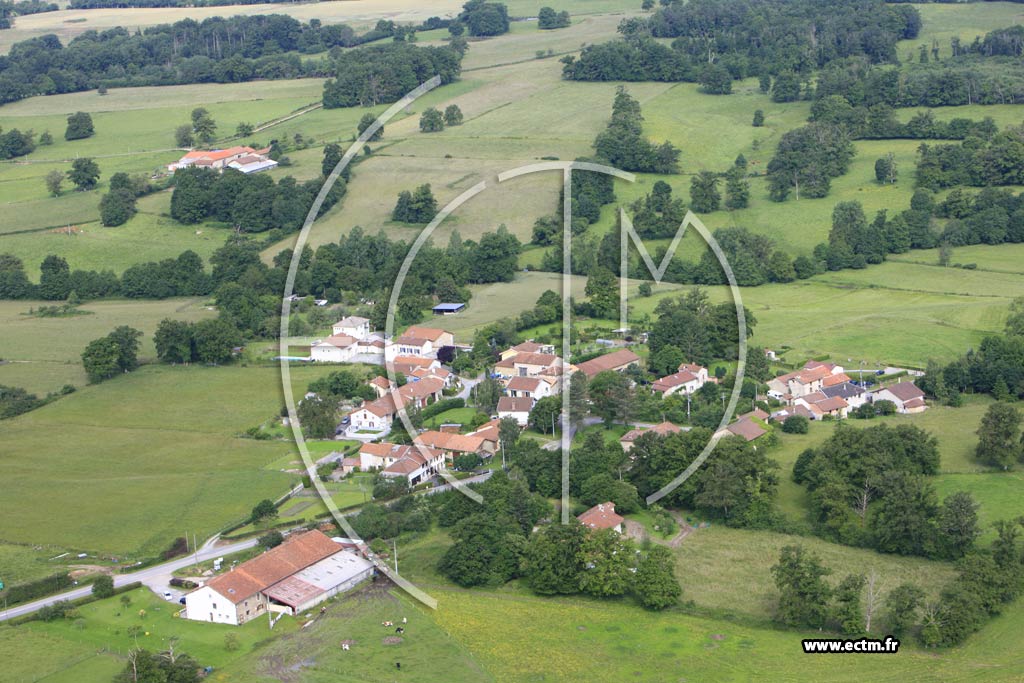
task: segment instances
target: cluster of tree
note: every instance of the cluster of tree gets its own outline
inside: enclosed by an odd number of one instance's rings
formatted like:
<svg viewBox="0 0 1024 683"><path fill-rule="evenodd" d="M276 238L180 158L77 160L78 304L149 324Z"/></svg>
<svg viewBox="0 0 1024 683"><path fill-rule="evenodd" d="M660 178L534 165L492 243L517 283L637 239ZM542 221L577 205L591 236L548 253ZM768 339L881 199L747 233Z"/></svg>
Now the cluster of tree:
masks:
<svg viewBox="0 0 1024 683"><path fill-rule="evenodd" d="M442 131L447 126L454 126L461 125L463 121L463 115L460 108L455 104L451 104L446 107L443 113L439 110L433 107L427 108L421 115L419 123L420 130L425 133Z"/></svg>
<svg viewBox="0 0 1024 683"><path fill-rule="evenodd" d="M323 396L331 396L336 400L357 398L367 400L373 400L376 396L374 390L356 373L350 370L338 370L310 382L308 386L308 391Z"/></svg>
<svg viewBox="0 0 1024 683"><path fill-rule="evenodd" d="M848 132L843 126L813 122L805 126L788 131L781 138L775 153L767 167L770 198L774 201L784 201L793 193L798 201L802 197L821 198L828 194L832 179L845 174L854 155L854 148Z"/></svg>
<svg viewBox="0 0 1024 683"><path fill-rule="evenodd" d="M352 526L362 539L369 541L377 539L392 539L403 533L427 531L432 526L435 501L428 501L432 496L405 496L388 505L373 503L363 506L359 513L351 519Z"/></svg>
<svg viewBox="0 0 1024 683"><path fill-rule="evenodd" d="M990 405L977 431L979 439L975 451L975 458L984 464L1008 470L1024 462L1024 439L1022 439L1020 426L1022 418L1020 411L1011 404L1000 401Z"/></svg>
<svg viewBox="0 0 1024 683"><path fill-rule="evenodd" d="M65 385L58 391L49 393L42 399L20 387L9 386L0 384L0 420L10 418L30 411L47 404L60 397L75 392L75 387L71 385Z"/></svg>
<svg viewBox="0 0 1024 683"><path fill-rule="evenodd" d="M305 24L285 15L254 15L250 16L214 17L198 22L190 19L150 27L144 32L131 31L122 27L81 33L64 46L56 35L47 35L15 43L0 70L0 102L10 102L34 95L74 92L98 87L184 84L208 82L238 82L259 79L328 75L330 60L302 60L296 52L315 52L352 45L358 42L351 28L341 25L323 26L317 19Z"/></svg>
<svg viewBox="0 0 1024 683"><path fill-rule="evenodd" d="M544 523L551 515L551 505L538 494L529 492L522 480L513 480L502 474L497 474L479 487L485 501L482 509L464 496L450 494L439 512L439 523L449 528L454 542L441 559L438 568L441 573L462 586L499 585L519 576L538 595L586 594L598 597L616 597L633 594L640 604L650 609L663 609L676 603L682 591L674 573L674 560L669 550L659 547L638 554L631 540L610 530L590 531L574 520L568 524Z"/></svg>
<svg viewBox="0 0 1024 683"><path fill-rule="evenodd" d="M12 1L6 0L0 3L0 29L8 29L12 27L14 18L18 16L54 11L58 11L61 8L55 3L49 3L38 0L26 0Z"/></svg>
<svg viewBox="0 0 1024 683"><path fill-rule="evenodd" d="M598 135L594 143L597 156L613 166L629 171L657 173L675 173L678 169L679 150L669 142L658 144L653 143L644 136L642 130L643 119L639 102L620 86L613 102L611 119L606 130Z"/></svg>
<svg viewBox="0 0 1024 683"><path fill-rule="evenodd" d="M127 326L119 326L106 336L91 341L81 354L82 361L87 377L91 383L98 383L122 373L126 373L138 367L138 353L142 332Z"/></svg>
<svg viewBox="0 0 1024 683"><path fill-rule="evenodd" d="M970 138L959 144L921 145L918 150L916 181L919 186L936 190L957 185L983 186L1016 185L1024 184L1024 126L1013 126L999 132L986 139Z"/></svg>
<svg viewBox="0 0 1024 683"><path fill-rule="evenodd" d="M213 169L197 167L189 167L176 171L170 209L171 217L184 224L193 224L208 220L224 222L246 232L278 231L283 235L300 229L322 185L322 179L311 179L300 183L290 176L283 177L276 184L270 176L263 174L244 174L233 169L226 169L221 173ZM346 193L346 181L340 177L332 186L320 208L319 216L331 208Z"/></svg>
<svg viewBox="0 0 1024 683"><path fill-rule="evenodd" d="M437 212L437 203L432 193L430 183L419 186L412 194L408 190L400 192L392 214L392 221L415 224L425 224L430 222Z"/></svg>
<svg viewBox="0 0 1024 683"><path fill-rule="evenodd" d="M938 472L939 456L936 438L914 425L879 425L862 429L840 424L834 433L821 447L804 451L798 458L793 471L793 480L808 487L816 528L820 534L841 543L871 547L881 552L955 559L969 552L979 534L977 506L970 494L963 492L952 493L939 504L934 488L925 478Z"/></svg>
<svg viewBox="0 0 1024 683"><path fill-rule="evenodd" d="M203 669L192 657L184 653L174 651L173 647L169 652L154 653L144 649L133 649L128 652L127 662L122 670L114 679L114 683L164 683L170 681L177 683L198 683L201 679L200 673Z"/></svg>
<svg viewBox="0 0 1024 683"><path fill-rule="evenodd" d="M878 0L863 0L838 6L821 4L812 0L745 0L739 3L728 0L699 0L691 3L669 3L648 19L650 34L660 38L676 38L672 47L694 63L722 63L728 67L755 74L774 74L789 70L804 72L824 66L833 60L862 55L873 63L896 62L896 41L916 37L922 22L916 9L908 7L891 7Z"/></svg>
<svg viewBox="0 0 1024 683"><path fill-rule="evenodd" d="M559 12L550 7L545 6L540 9L538 15L538 28L542 30L563 28L568 27L571 23L570 15L568 11L563 11Z"/></svg>
<svg viewBox="0 0 1024 683"><path fill-rule="evenodd" d="M658 319L651 328L648 338L648 345L652 355L658 353L665 345L677 348L682 352L686 361L705 365L713 359L735 358L738 351L738 332L735 305L731 302L712 305L705 290L695 288L677 297L667 297L659 302L655 310ZM748 336L752 334L757 322L755 317L744 308Z"/></svg>
<svg viewBox="0 0 1024 683"><path fill-rule="evenodd" d="M95 133L93 122L89 113L79 111L68 116L66 130L64 136L66 141L71 141L91 137Z"/></svg>
<svg viewBox="0 0 1024 683"><path fill-rule="evenodd" d="M889 220L885 209L877 212L875 217L869 224L859 201L839 202L834 208L828 244L819 244L814 251L814 259L830 270L838 270L846 268L864 268L868 264L880 264L889 253L903 253L912 248L930 248L935 246L936 238L930 227L930 214L923 210L906 210Z"/></svg>
<svg viewBox="0 0 1024 683"><path fill-rule="evenodd" d="M136 213L136 202L137 198L151 192L155 189L144 176L130 176L122 171L112 175L109 182L109 192L102 197L99 205L101 221L104 226L111 227L123 225Z"/></svg>
<svg viewBox="0 0 1024 683"><path fill-rule="evenodd" d="M811 108L811 121L844 126L854 139L924 139L961 140L969 138L989 139L999 130L990 116L978 121L960 117L945 121L937 121L932 111L924 110L917 113L906 123L898 122L894 108L887 104L852 105L843 95L832 95L815 100Z"/></svg>
<svg viewBox="0 0 1024 683"><path fill-rule="evenodd" d="M739 3L723 0L704 0L688 3L669 2L649 18L631 18L620 23L621 40L585 47L578 59L566 57L563 77L576 80L675 81L700 81L705 91L714 94L731 93L731 81L757 74L768 80L775 101L790 101L800 97L800 76L836 60L859 56L871 63L896 62L896 41L917 36L921 18L913 7L890 7L879 0L861 0L838 7L826 6L813 1L747 0ZM675 38L670 48L652 38ZM771 74L776 74L776 86L771 87Z"/></svg>
<svg viewBox="0 0 1024 683"><path fill-rule="evenodd" d="M225 319L219 318L194 322L165 319L159 323L154 336L154 341L158 359L162 362L174 364L196 362L212 365L221 364L231 360L234 349L241 344L241 334L238 329Z"/></svg>
<svg viewBox="0 0 1024 683"><path fill-rule="evenodd" d="M755 528L769 528L777 523L773 502L778 483L777 464L766 456L764 447L759 449L743 439L728 437L719 442L713 458L664 499L666 505L685 507L722 520L728 525ZM651 433L642 434L634 443L629 456L635 463L627 474L628 480L636 486L641 496L649 496L669 483L694 461L711 437L711 429L696 427L687 432L662 436Z"/></svg>
<svg viewBox="0 0 1024 683"><path fill-rule="evenodd" d="M956 106L975 104L1010 104L1024 102L1024 75L1016 58L1009 56L988 56L960 46L958 38L953 38L953 49L960 52L950 61L903 65L899 68L887 66L873 66L863 59L853 59L834 62L820 72L813 95L819 98L841 95L856 106L870 107L881 104L893 107L923 107ZM1016 35L1005 44L1012 46Z"/></svg>
<svg viewBox="0 0 1024 683"><path fill-rule="evenodd" d="M463 5L463 11L458 15L457 20L458 25L465 28L470 36L483 37L500 35L509 32L509 20L507 6L502 3L485 0L470 0ZM462 31L453 32L453 35L459 35Z"/></svg>
<svg viewBox="0 0 1024 683"><path fill-rule="evenodd" d="M603 173L574 169L571 174L570 194L571 198L571 232L574 237L584 234L589 226L600 219L601 207L614 201L614 177ZM564 189L561 189L559 200L559 208L558 213L536 219L533 229L533 243L544 246L561 243L563 232ZM601 161L587 158L577 158L575 162L592 163L601 163Z"/></svg>
<svg viewBox="0 0 1024 683"><path fill-rule="evenodd" d="M461 68L462 53L450 47L419 47L407 42L397 42L391 44L367 46L343 52L333 61L331 78L324 83L323 104L325 108L369 106L396 101L417 86L435 76L440 76L443 85L458 80Z"/></svg>
<svg viewBox="0 0 1024 683"><path fill-rule="evenodd" d="M664 181L658 180L654 184L650 193L634 201L630 207L632 215L632 223L638 235L645 239L673 238L681 226L686 213L686 207L683 200L672 195L672 187Z"/></svg>
<svg viewBox="0 0 1024 683"><path fill-rule="evenodd" d="M0 160L5 160L27 155L36 149L36 145L34 138L34 133L30 130L23 132L16 128L13 128L0 134Z"/></svg>
<svg viewBox="0 0 1024 683"><path fill-rule="evenodd" d="M1024 398L1024 303L1020 298L1013 302L1007 322L1005 335L992 335L985 337L976 349L972 349L959 358L946 365L929 361L925 375L917 383L928 396L942 400L956 399L964 392L986 393L1001 401L1013 398ZM954 405L960 402L955 400Z"/></svg>
<svg viewBox="0 0 1024 683"><path fill-rule="evenodd" d="M900 637L914 630L922 644L928 647L949 647L957 645L985 625L988 619L1000 613L1004 605L1016 599L1024 588L1024 557L1019 544L1020 528L1024 519L997 521L995 525L998 536L988 551L969 550L957 563L958 575L941 593L938 601L928 602L922 589L911 583L900 584L882 597L880 577L876 573L848 575L834 587L825 580L833 571L822 563L819 557L800 546L787 546L782 549L779 561L771 570L779 592L777 619L786 625L815 628L831 627L848 635L861 635L872 630L873 619L883 607L889 633Z"/></svg>

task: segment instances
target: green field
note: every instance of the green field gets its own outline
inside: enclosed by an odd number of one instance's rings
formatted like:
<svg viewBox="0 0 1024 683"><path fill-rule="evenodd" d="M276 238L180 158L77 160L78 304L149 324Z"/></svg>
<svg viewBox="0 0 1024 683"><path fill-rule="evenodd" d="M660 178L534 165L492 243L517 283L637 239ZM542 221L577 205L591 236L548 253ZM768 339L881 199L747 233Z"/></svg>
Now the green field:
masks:
<svg viewBox="0 0 1024 683"><path fill-rule="evenodd" d="M214 316L214 312L204 306L201 299L169 299L160 301L106 300L87 303L79 309L89 314L66 317L46 318L28 315L29 310L53 302L23 301L0 301L0 324L4 331L0 339L0 384L20 386L34 392L44 393L55 390L68 383L81 387L87 382L81 364L81 352L89 342L105 335L119 325L129 325L143 332L139 357L142 362L155 360L156 353L152 337L159 322L165 318L194 321Z"/></svg>
<svg viewBox="0 0 1024 683"><path fill-rule="evenodd" d="M0 424L0 438L5 444L6 493L4 503L5 527L0 540L93 551L122 557L157 552L188 529L203 538L246 516L257 500L281 496L299 477L263 467L292 450L288 443L242 439L235 436L276 414L282 403L279 371L275 368L222 368L150 366L97 386L89 386L51 405ZM65 514L59 521L39 512L39 500L57 501ZM297 386L304 387L318 369L297 368L292 371Z"/></svg>

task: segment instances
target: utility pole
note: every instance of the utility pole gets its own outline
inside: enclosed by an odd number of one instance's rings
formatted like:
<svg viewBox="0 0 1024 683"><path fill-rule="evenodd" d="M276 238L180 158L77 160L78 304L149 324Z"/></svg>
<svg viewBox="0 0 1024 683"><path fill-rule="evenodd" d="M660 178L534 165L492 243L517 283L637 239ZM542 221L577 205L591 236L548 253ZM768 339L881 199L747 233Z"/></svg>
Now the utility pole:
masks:
<svg viewBox="0 0 1024 683"><path fill-rule="evenodd" d="M193 533L193 549L196 567L198 568L199 561L198 558L198 548L194 531Z"/></svg>
<svg viewBox="0 0 1024 683"><path fill-rule="evenodd" d="M397 576L398 572L398 560L397 543L397 539L393 539L394 563L394 570Z"/></svg>

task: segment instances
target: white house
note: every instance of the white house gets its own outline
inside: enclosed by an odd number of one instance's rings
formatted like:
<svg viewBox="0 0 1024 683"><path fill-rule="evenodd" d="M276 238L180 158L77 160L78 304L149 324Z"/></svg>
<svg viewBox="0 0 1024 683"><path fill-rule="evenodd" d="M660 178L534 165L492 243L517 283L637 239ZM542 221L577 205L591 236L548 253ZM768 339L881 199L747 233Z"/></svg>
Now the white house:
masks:
<svg viewBox="0 0 1024 683"><path fill-rule="evenodd" d="M310 349L310 360L320 362L348 362L354 357L358 349L357 338L342 334L340 335L333 335L325 339L312 342Z"/></svg>
<svg viewBox="0 0 1024 683"><path fill-rule="evenodd" d="M273 612L295 615L317 605L340 592L350 589L372 575L373 564L357 554L346 549L319 531L310 531L288 537L284 543L239 565L232 570L209 580L205 585L189 593L186 598L185 619L235 625L239 625Z"/></svg>
<svg viewBox="0 0 1024 683"><path fill-rule="evenodd" d="M411 487L434 476L444 467L445 455L443 451L423 445L401 445L384 442L364 444L359 450L360 470L365 471L380 470L382 477L405 477Z"/></svg>
<svg viewBox="0 0 1024 683"><path fill-rule="evenodd" d="M695 364L684 364L680 365L677 372L659 379L652 383L652 389L661 393L664 398L679 392L687 395L691 395L702 387L708 380L708 373L706 368Z"/></svg>
<svg viewBox="0 0 1024 683"><path fill-rule="evenodd" d="M497 413L499 420L508 417L515 419L518 425L522 427L527 425L530 412L535 402L533 398L521 397L503 396L499 398L497 406Z"/></svg>
<svg viewBox="0 0 1024 683"><path fill-rule="evenodd" d="M897 412L910 414L922 412L927 408L924 398L925 394L913 382L905 381L879 389L872 393L872 401L888 400L895 404Z"/></svg>
<svg viewBox="0 0 1024 683"><path fill-rule="evenodd" d="M385 360L391 360L398 356L427 357L435 357L441 347L454 345L454 338L452 334L441 329L418 326L408 327L403 334L393 339L385 350Z"/></svg>
<svg viewBox="0 0 1024 683"><path fill-rule="evenodd" d="M792 400L821 390L826 384L827 378L842 374L838 381L846 381L850 379L844 373L843 368L837 365L815 361L808 361L802 369L773 378L768 383L769 390L768 395L788 402Z"/></svg>
<svg viewBox="0 0 1024 683"><path fill-rule="evenodd" d="M333 325L332 330L334 335L346 335L361 340L370 335L370 321L365 318L357 316L347 316Z"/></svg>

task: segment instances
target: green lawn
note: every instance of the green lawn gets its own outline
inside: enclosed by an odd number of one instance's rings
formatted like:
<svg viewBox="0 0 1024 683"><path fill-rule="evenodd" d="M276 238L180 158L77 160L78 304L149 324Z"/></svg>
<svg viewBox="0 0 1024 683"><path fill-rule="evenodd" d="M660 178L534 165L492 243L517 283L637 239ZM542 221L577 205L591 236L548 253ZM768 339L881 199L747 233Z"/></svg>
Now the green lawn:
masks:
<svg viewBox="0 0 1024 683"><path fill-rule="evenodd" d="M424 428L434 429L439 428L441 424L452 423L468 426L478 411L474 408L470 407L458 408L445 411L429 419L424 421Z"/></svg>

